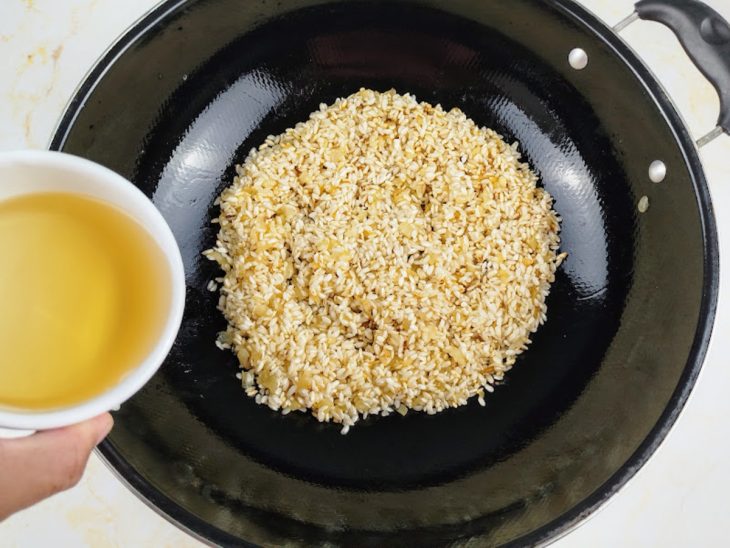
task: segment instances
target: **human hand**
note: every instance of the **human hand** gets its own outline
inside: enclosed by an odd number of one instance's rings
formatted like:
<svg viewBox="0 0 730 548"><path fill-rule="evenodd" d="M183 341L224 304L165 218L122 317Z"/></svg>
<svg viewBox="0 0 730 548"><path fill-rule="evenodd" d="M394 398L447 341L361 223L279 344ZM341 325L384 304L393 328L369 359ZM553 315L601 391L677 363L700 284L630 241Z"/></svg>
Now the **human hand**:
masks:
<svg viewBox="0 0 730 548"><path fill-rule="evenodd" d="M8 439L0 439L0 522L14 513L54 494L74 486L82 476L89 456L94 447L104 439L113 426L113 420L109 412L95 418L72 426L40 432L24 438Z"/></svg>

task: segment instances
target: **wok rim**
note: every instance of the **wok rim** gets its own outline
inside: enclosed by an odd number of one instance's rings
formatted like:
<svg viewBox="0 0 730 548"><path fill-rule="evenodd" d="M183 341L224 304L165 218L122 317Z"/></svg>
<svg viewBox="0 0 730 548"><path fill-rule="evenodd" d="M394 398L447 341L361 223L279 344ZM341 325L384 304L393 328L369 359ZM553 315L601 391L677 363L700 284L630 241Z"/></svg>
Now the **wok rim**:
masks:
<svg viewBox="0 0 730 548"><path fill-rule="evenodd" d="M643 86L664 118L683 157L697 201L703 240L703 291L700 304L700 314L686 366L666 407L654 426L636 450L618 470L593 493L560 516L531 532L509 542L507 546L546 544L554 542L584 523L626 484L647 462L667 436L685 405L699 375L710 344L719 294L719 246L716 222L709 190L697 147L672 99L636 52L602 20L585 7L572 0L542 0L549 6L557 9L567 18L576 21L589 31L632 71L639 84ZM149 483L105 440L96 448L96 453L113 474L138 498L159 515L191 536L208 545L257 546L221 530L184 509ZM78 114L84 108L86 100L114 63L139 38L144 35L157 23L191 0L162 0L128 27L96 61L82 79L65 106L47 148L61 151Z"/></svg>

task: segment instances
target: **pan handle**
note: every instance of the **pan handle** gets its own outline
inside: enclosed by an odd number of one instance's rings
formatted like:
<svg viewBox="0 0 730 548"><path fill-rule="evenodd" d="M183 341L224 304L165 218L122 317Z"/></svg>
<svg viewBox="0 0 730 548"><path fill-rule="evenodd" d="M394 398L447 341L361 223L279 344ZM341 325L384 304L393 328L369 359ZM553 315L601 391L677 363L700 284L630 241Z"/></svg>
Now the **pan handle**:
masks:
<svg viewBox="0 0 730 548"><path fill-rule="evenodd" d="M658 22L665 25L674 32L688 56L715 88L720 98L720 113L716 128L698 141L699 146L706 144L724 132L730 136L730 24L716 11L699 0L641 0L636 3L633 18Z"/></svg>

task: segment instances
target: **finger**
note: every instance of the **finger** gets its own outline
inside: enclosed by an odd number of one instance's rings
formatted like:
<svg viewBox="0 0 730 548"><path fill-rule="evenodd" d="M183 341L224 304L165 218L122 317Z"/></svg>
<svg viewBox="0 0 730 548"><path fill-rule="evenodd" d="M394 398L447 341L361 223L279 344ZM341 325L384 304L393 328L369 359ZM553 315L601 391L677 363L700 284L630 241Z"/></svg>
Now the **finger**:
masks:
<svg viewBox="0 0 730 548"><path fill-rule="evenodd" d="M37 433L26 438L10 440L0 440L0 519L60 491L70 488L78 482L84 471L90 452L108 433L113 425L113 420L108 413L72 426Z"/></svg>

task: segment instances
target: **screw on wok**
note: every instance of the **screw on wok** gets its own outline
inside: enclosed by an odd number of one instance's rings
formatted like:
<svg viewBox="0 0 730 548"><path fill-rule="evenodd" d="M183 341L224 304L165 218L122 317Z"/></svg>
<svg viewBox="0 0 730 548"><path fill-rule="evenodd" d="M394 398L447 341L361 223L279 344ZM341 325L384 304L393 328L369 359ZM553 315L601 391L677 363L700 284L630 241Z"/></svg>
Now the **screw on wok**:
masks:
<svg viewBox="0 0 730 548"><path fill-rule="evenodd" d="M588 62L588 55L583 49L579 48L573 48L569 54L568 59L570 66L576 70L582 70L587 66Z"/></svg>
<svg viewBox="0 0 730 548"><path fill-rule="evenodd" d="M655 183L658 183L664 180L666 176L667 170L666 164L660 160L654 160L650 165L648 170L648 174L651 181Z"/></svg>

